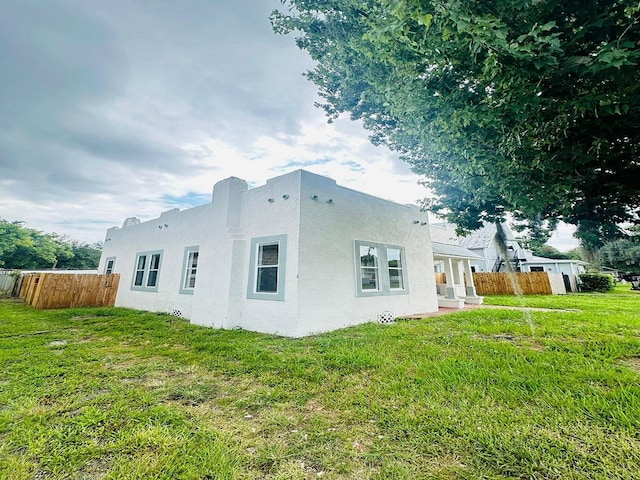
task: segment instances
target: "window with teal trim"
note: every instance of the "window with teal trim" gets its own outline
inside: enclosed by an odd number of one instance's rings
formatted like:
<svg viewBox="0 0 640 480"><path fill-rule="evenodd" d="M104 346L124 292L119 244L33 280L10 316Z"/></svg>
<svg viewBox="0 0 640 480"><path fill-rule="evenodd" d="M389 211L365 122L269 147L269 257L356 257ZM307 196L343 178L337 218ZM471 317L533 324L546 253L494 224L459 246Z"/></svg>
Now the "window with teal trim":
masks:
<svg viewBox="0 0 640 480"><path fill-rule="evenodd" d="M141 252L136 255L136 259L134 273L132 281L131 289L135 290L150 291L157 291L158 289L162 255L162 250L158 251Z"/></svg>
<svg viewBox="0 0 640 480"><path fill-rule="evenodd" d="M247 298L273 300L284 300L285 273L286 251L286 235L275 235L277 236L260 237L252 239L251 244L249 275L247 293Z"/></svg>
<svg viewBox="0 0 640 480"><path fill-rule="evenodd" d="M403 247L372 242L356 241L355 246L356 272L356 296L392 295L408 293L405 253Z"/></svg>
<svg viewBox="0 0 640 480"><path fill-rule="evenodd" d="M108 275L113 273L115 268L115 263L116 257L107 257L105 263L105 268L104 272L107 276Z"/></svg>
<svg viewBox="0 0 640 480"><path fill-rule="evenodd" d="M182 272L180 293L189 294L193 294L196 284L196 277L198 268L199 248L198 246L191 246L185 248Z"/></svg>

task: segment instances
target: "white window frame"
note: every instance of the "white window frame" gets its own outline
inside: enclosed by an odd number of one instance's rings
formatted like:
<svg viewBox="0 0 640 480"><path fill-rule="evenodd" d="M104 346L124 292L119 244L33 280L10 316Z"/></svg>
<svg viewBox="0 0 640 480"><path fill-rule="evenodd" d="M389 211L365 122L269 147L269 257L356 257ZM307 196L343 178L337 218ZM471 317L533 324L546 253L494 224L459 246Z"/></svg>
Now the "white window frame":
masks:
<svg viewBox="0 0 640 480"><path fill-rule="evenodd" d="M132 290L146 291L151 292L157 292L158 290L160 275L162 264L163 250L155 250L136 253L131 286ZM155 256L158 256L157 268L151 268L152 261ZM149 285L152 272L155 272L155 284ZM141 284L137 286L136 281L138 277L138 273L141 273ZM144 256L144 261L142 265L140 265L140 259Z"/></svg>
<svg viewBox="0 0 640 480"><path fill-rule="evenodd" d="M252 299L283 301L285 300L285 277L286 255L286 244L287 236L284 234L271 236L252 238L251 243L248 284L247 289L247 298ZM277 268L276 292L265 292L257 290L258 277L260 270L267 268ZM278 245L278 260L277 265L270 265L266 266L259 265L261 247L272 245Z"/></svg>
<svg viewBox="0 0 640 480"><path fill-rule="evenodd" d="M182 294L194 294L199 260L199 246L186 246L184 252L184 254L181 280L179 292ZM189 281L193 275L194 286L188 286ZM196 256L196 264L194 267L192 261L194 253Z"/></svg>
<svg viewBox="0 0 640 480"><path fill-rule="evenodd" d="M108 257L105 259L104 274L106 275L114 273L115 266L116 262L116 257ZM109 265L111 261L111 266L109 266Z"/></svg>
<svg viewBox="0 0 640 480"><path fill-rule="evenodd" d="M396 245L386 244L382 243L356 240L354 244L356 288L356 296L366 297L371 296L394 295L404 295L409 293L406 255L404 247ZM377 266L378 284L376 289L363 288L363 277L362 272L363 268L375 268L361 265L361 250L364 248L376 248L378 262ZM399 270L402 288L391 288L391 281L390 270ZM389 267L389 250L399 250L400 266L394 267Z"/></svg>
<svg viewBox="0 0 640 480"><path fill-rule="evenodd" d="M404 291L406 286L404 275L405 266L405 259L404 250L399 247L395 247L387 246L385 250L386 256L386 270L389 276L389 291ZM395 258L391 259L390 251L392 250L398 252L397 256L398 256L399 265L391 266L390 262L393 260L397 260ZM391 285L392 274L391 276L392 270L395 271L399 280L400 286L396 287Z"/></svg>

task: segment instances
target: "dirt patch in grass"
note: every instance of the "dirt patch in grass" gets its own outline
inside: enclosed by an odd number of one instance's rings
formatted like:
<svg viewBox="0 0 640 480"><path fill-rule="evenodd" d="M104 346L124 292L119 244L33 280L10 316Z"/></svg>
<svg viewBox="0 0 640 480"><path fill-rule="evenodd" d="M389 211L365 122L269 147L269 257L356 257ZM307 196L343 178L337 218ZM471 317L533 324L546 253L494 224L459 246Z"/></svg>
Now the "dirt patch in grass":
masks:
<svg viewBox="0 0 640 480"><path fill-rule="evenodd" d="M79 470L78 479L81 480L101 480L107 477L112 467L111 462L106 459L95 459L90 461L86 464Z"/></svg>
<svg viewBox="0 0 640 480"><path fill-rule="evenodd" d="M623 364L637 372L640 372L640 359L639 355L634 357L630 357L622 360Z"/></svg>
<svg viewBox="0 0 640 480"><path fill-rule="evenodd" d="M122 378L121 382L125 384L136 385L140 385L151 389L160 388L165 386L165 382L159 379L152 378L146 377L140 377L138 378Z"/></svg>

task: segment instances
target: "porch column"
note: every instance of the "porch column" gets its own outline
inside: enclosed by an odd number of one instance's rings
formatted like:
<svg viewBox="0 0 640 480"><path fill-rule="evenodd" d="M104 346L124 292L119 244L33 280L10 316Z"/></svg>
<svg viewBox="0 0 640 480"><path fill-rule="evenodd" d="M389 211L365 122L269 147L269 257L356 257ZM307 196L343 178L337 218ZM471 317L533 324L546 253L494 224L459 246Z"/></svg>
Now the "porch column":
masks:
<svg viewBox="0 0 640 480"><path fill-rule="evenodd" d="M456 259L455 258L454 265L456 275L454 279L455 284L464 286L464 260Z"/></svg>
<svg viewBox="0 0 640 480"><path fill-rule="evenodd" d="M447 257L445 261L446 286L446 294L445 299L456 299L458 298L456 294L455 289L454 271L451 257Z"/></svg>
<svg viewBox="0 0 640 480"><path fill-rule="evenodd" d="M471 269L470 261L468 258L463 260L466 278L466 297L476 297L477 295L475 286L473 278L473 273Z"/></svg>

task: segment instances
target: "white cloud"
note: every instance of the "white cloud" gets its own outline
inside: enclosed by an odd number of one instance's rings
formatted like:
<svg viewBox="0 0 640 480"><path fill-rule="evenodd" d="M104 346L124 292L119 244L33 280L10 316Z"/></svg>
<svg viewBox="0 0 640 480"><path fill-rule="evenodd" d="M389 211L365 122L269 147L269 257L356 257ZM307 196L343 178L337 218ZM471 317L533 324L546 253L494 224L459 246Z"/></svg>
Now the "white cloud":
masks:
<svg viewBox="0 0 640 480"><path fill-rule="evenodd" d="M177 205L183 208L209 198L214 183L230 176L242 177L254 186L264 184L267 179L299 168L334 178L340 185L402 203L411 203L427 195L418 178L388 148L372 146L360 124L343 119L327 125L323 111L312 106L317 99L314 86L301 75L313 65L309 57L295 46L293 38L273 35L268 18L271 10L281 5L275 0L238 0L231 2L215 2L157 0L152 2L56 0L45 2L26 0L7 3L0 18L0 58L4 72L0 79L0 218L26 221L28 227L90 242L102 240L106 229L133 215L147 220Z"/></svg>
<svg viewBox="0 0 640 480"><path fill-rule="evenodd" d="M573 235L577 229L573 225L565 224L567 223L560 222L556 231L552 235L547 243L562 252L568 251L579 246L579 242Z"/></svg>

